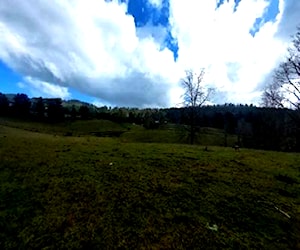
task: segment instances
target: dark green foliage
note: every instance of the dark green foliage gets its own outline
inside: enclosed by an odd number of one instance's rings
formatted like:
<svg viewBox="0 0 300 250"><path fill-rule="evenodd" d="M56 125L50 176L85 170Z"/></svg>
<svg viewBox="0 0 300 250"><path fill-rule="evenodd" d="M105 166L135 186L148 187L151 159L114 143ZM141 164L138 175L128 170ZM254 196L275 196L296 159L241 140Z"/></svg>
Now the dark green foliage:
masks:
<svg viewBox="0 0 300 250"><path fill-rule="evenodd" d="M227 111L226 113L225 111L224 118L224 128L226 132L226 133L233 134L236 132L237 123L237 119L235 117L233 113Z"/></svg>
<svg viewBox="0 0 300 250"><path fill-rule="evenodd" d="M82 119L84 120L89 119L90 113L89 108L87 106L83 105L81 107L80 105L79 111L80 112L78 112L81 118Z"/></svg>
<svg viewBox="0 0 300 250"><path fill-rule="evenodd" d="M64 117L64 113L62 104L62 100L59 98L55 98L57 99L47 99L47 105L46 109L47 113L47 119L52 122L58 122L63 121Z"/></svg>
<svg viewBox="0 0 300 250"><path fill-rule="evenodd" d="M75 107L73 104L70 115L71 116L71 120L73 121L76 120L77 116L77 112Z"/></svg>
<svg viewBox="0 0 300 250"><path fill-rule="evenodd" d="M35 102L32 101L32 107L31 109L34 116L35 117L40 121L43 121L45 117L45 106L44 101L42 97L40 97L35 99Z"/></svg>
<svg viewBox="0 0 300 250"><path fill-rule="evenodd" d="M30 110L31 104L30 100L27 95L23 94L18 94L14 97L13 110L14 114L19 117L28 117L30 113Z"/></svg>
<svg viewBox="0 0 300 250"><path fill-rule="evenodd" d="M7 98L4 94L0 93L0 115L8 115L9 111L9 103Z"/></svg>

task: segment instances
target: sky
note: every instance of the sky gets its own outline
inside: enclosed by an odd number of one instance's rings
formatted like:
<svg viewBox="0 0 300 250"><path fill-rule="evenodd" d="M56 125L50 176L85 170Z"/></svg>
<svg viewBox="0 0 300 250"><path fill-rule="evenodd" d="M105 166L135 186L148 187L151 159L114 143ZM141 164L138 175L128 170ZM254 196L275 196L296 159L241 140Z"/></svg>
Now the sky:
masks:
<svg viewBox="0 0 300 250"><path fill-rule="evenodd" d="M24 93L32 97L59 97L63 99L79 99L100 106L106 105L128 107L168 107L181 106L183 91L179 82L185 76L185 70L192 70L196 73L205 68L204 86L216 88L211 102L216 104L233 103L252 103L258 106L264 86L270 81L273 70L284 58L292 36L300 22L300 0L108 0L25 0L0 0L0 93Z"/></svg>

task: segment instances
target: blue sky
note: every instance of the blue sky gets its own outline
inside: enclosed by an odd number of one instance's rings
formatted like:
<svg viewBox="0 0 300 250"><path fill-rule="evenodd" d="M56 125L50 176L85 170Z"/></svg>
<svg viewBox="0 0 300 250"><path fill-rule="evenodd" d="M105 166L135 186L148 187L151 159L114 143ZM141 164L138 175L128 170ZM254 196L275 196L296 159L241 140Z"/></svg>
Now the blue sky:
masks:
<svg viewBox="0 0 300 250"><path fill-rule="evenodd" d="M2 93L15 93L19 91L17 84L18 82L22 81L22 76L15 72L7 66L4 62L0 61L0 70L1 82L1 86L0 88Z"/></svg>
<svg viewBox="0 0 300 250"><path fill-rule="evenodd" d="M35 5L36 9L32 11L30 6L34 1L13 0L19 7L18 11L1 1L0 6L0 93L25 93L30 96L59 97L66 99L78 99L99 104L126 106L173 106L180 102L181 89L179 83L185 69L197 70L202 67L207 68L207 85L217 89L217 95L214 102L223 103L257 102L264 82L282 58L286 49L285 39L292 34L285 34L281 37L275 36L288 13L279 7L287 5L294 1L282 0L257 1L251 0L229 0L209 1L188 0L184 3L174 0L144 0L114 1L95 0L79 1L66 1L63 7L61 1L41 1ZM288 25L297 26L296 20ZM248 52L252 49L260 55ZM49 20L54 23L47 28ZM294 11L300 10L296 5Z"/></svg>

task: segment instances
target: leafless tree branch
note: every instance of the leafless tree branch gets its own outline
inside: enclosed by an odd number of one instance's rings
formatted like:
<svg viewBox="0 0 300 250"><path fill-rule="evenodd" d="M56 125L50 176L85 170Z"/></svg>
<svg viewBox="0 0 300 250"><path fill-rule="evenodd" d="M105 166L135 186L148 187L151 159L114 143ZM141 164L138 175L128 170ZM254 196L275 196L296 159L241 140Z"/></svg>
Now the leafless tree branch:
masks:
<svg viewBox="0 0 300 250"><path fill-rule="evenodd" d="M293 44L288 50L289 54L288 58L282 63L279 66L275 71L273 77L273 82L268 85L265 90L262 96L262 102L264 106L282 108L289 106L294 109L300 110L300 25L297 29L297 32L293 39Z"/></svg>
<svg viewBox="0 0 300 250"><path fill-rule="evenodd" d="M181 84L185 92L183 93L184 106L189 108L189 119L190 124L189 128L191 144L193 144L195 135L195 122L197 109L205 104L210 98L213 94L214 90L213 88L208 88L208 89L204 87L204 80L205 70L203 68L198 75L191 70L187 70L185 73L185 77L181 79Z"/></svg>

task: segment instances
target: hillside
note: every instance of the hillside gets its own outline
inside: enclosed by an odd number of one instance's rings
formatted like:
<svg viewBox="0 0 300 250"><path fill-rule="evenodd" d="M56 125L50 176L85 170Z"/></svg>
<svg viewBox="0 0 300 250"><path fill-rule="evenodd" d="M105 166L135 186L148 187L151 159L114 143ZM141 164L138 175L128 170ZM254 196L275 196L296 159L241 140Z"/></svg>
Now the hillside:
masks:
<svg viewBox="0 0 300 250"><path fill-rule="evenodd" d="M80 120L72 122L63 122L51 124L52 123L34 122L29 120L25 121L19 119L3 118L0 117L0 125L3 125L9 127L22 129L28 131L34 132L38 132L52 135L77 136L89 135L94 136L112 133L121 134L127 131L130 126L127 124L121 124L117 123L107 120L92 120L82 121Z"/></svg>
<svg viewBox="0 0 300 250"><path fill-rule="evenodd" d="M210 146L208 151L204 151L202 146L194 146L170 143L155 143L127 142L122 136L118 138L100 137L87 135L71 136L24 130L25 125L14 128L0 124L0 205L0 249L77 249L81 248L96 249L113 249L117 248L134 249L294 249L300 248L300 176L299 172L300 160L299 154L242 149L237 153L231 148Z"/></svg>
<svg viewBox="0 0 300 250"><path fill-rule="evenodd" d="M205 106L197 107L193 109L189 107L173 108L144 108L142 109L130 107L97 107L92 104L87 103L77 100L63 100L59 98L30 98L25 94L20 93L15 95L11 94L9 95L0 93L0 117L25 121L33 121L56 127L63 125L70 129L64 133L71 135L75 130L69 125L75 122L81 122L89 120L96 125L95 120L104 120L112 122L111 124L134 124L149 130L142 132L142 136L135 133L127 138L132 141L136 141L135 134L139 141L148 142L192 143L207 145L230 145L237 143L241 146L247 148L291 152L300 152L300 115L299 110L295 110L282 108L268 108L256 107L252 105L238 105L230 104ZM174 126L177 131L172 130L168 128L168 138L163 130L168 125ZM113 133L120 136L124 132L122 128L118 133L115 130ZM155 132L151 131L147 139L143 136L151 130L158 130ZM94 134L102 136L103 132L94 131ZM211 140L212 137L219 138L216 140ZM167 139L168 140L160 140L159 137ZM189 139L185 136L189 133ZM192 109L194 114L191 113Z"/></svg>
<svg viewBox="0 0 300 250"><path fill-rule="evenodd" d="M47 123L19 120L20 119L2 118L0 116L0 124L10 127L23 129L28 131L46 133L46 134L70 136L80 136L113 137L120 137L123 142L136 142L167 143L172 143L189 144L189 139L187 130L184 126L173 124L166 124L154 129L147 129L140 125L125 123L118 123L107 120L101 120L97 119L91 120L79 120L71 122L64 122L51 124ZM195 144L206 146L224 146L225 142L225 137L226 135L226 142L228 146L233 146L237 140L237 136L230 134L224 134L224 131L220 129L210 128L201 128L195 139Z"/></svg>

